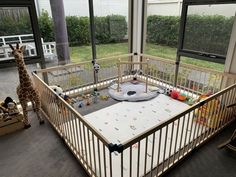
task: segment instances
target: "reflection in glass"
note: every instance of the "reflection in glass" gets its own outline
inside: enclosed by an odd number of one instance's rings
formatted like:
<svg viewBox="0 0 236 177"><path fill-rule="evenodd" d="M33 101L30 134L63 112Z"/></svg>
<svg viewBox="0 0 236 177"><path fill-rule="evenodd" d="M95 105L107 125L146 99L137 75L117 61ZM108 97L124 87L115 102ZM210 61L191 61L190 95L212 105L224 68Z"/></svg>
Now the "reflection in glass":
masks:
<svg viewBox="0 0 236 177"><path fill-rule="evenodd" d="M113 1L105 0L98 0L94 2L95 27L96 48L97 50L97 58L101 58L104 57L117 55L122 54L127 54L128 52L128 0L117 0Z"/></svg>
<svg viewBox="0 0 236 177"><path fill-rule="evenodd" d="M8 45L9 43L13 43L13 44L17 43L24 44L26 47L25 53L25 57L35 56L37 55L36 50L30 18L29 12L27 7L0 7L0 61L12 59L11 51Z"/></svg>
<svg viewBox="0 0 236 177"><path fill-rule="evenodd" d="M189 6L188 9L186 24L184 42L184 49L202 52L205 53L210 53L219 55L226 56L234 19L236 9L236 5L231 4L227 4L223 5L222 4L218 5L207 5Z"/></svg>

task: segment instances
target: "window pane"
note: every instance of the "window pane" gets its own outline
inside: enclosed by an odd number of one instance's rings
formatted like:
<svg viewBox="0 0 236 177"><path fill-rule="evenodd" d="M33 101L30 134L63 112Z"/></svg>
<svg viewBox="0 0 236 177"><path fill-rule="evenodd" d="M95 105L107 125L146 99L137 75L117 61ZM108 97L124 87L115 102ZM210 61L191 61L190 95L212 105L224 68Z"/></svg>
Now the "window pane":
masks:
<svg viewBox="0 0 236 177"><path fill-rule="evenodd" d="M0 61L6 60L13 59L13 56L12 56L10 47L7 45L10 43L14 44L18 43L23 44L26 46L25 54L24 52L25 57L29 57L37 55L33 32L32 30L29 12L27 7L0 7Z"/></svg>
<svg viewBox="0 0 236 177"><path fill-rule="evenodd" d="M112 0L114 1L106 0L95 0L94 3L95 26L96 45L97 53L97 58L99 58L116 55L123 54L127 54L128 52L128 5L129 1L127 0Z"/></svg>
<svg viewBox="0 0 236 177"><path fill-rule="evenodd" d="M65 0L63 1L64 5L65 16L67 27L67 31L68 35L70 58L72 62L91 61L92 59L92 52L90 40L90 29L89 12L88 1L83 1ZM44 53L46 60L47 66L51 66L57 64L57 58L56 47L54 29L54 24L51 11L50 4L50 0L46 0L42 1L38 1L37 9L39 14L38 20L39 18L39 26L43 40L43 44L45 52Z"/></svg>
<svg viewBox="0 0 236 177"><path fill-rule="evenodd" d="M182 5L183 4L176 2L172 2L172 3L164 1L160 1L148 0L147 5L147 24L146 39L146 43L144 49L144 53L151 55L174 60L176 57L179 29L180 16Z"/></svg>
<svg viewBox="0 0 236 177"><path fill-rule="evenodd" d="M189 6L188 8L186 26L185 30L184 45L183 49L197 51L205 53L217 54L218 55L226 56L234 19L234 17L236 10L236 4L229 4L221 5L223 4L217 5L199 5Z"/></svg>

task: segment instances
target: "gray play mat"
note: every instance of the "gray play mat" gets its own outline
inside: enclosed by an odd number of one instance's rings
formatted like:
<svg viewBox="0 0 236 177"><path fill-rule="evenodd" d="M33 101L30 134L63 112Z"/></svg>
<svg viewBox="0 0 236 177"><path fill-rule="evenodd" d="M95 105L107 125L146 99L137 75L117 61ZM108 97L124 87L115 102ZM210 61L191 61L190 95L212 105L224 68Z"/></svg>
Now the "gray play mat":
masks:
<svg viewBox="0 0 236 177"><path fill-rule="evenodd" d="M116 83L110 86L108 90L109 95L114 99L116 100L123 101L132 101L132 102L136 101L140 101L149 100L155 97L159 94L158 92L158 88L153 86L148 86L148 89L147 94L145 91L146 87L145 83L142 83L140 82L136 84L134 84L130 82L128 82L120 84L120 90L121 91L117 92L117 87L118 85Z"/></svg>

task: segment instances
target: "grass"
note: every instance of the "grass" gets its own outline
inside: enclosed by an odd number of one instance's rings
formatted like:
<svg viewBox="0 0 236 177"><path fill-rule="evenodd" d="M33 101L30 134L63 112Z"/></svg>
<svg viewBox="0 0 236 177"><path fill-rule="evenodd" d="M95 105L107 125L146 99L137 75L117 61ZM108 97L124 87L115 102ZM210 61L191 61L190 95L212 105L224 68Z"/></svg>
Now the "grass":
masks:
<svg viewBox="0 0 236 177"><path fill-rule="evenodd" d="M116 43L114 44L106 44L98 45L96 46L97 58L101 58L106 57L117 55L126 54L128 53L128 43ZM71 54L71 58L73 62L90 61L91 61L92 57L92 51L91 46L79 46L75 47L70 47Z"/></svg>
<svg viewBox="0 0 236 177"><path fill-rule="evenodd" d="M128 48L128 44L126 43L116 43L114 44L107 44L97 45L97 58L101 58L110 56L123 54L127 54ZM158 45L147 43L145 49L145 53L151 55L172 60L176 60L176 48L170 48L172 47ZM92 53L91 46L79 46L75 47L70 47L72 61L75 62L87 61L91 61L92 55ZM181 62L183 63L190 64L202 67L207 68L213 69L218 71L222 71L224 70L224 66L225 65L216 63L200 60L185 57L181 57Z"/></svg>

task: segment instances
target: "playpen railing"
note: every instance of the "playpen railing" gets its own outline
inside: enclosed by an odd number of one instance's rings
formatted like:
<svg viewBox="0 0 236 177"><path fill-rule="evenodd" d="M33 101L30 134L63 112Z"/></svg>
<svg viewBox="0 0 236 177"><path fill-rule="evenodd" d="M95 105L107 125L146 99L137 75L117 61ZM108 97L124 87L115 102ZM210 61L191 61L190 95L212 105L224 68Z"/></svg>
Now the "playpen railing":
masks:
<svg viewBox="0 0 236 177"><path fill-rule="evenodd" d="M235 119L234 115L235 113L234 108L228 108L226 106L236 102L236 84L231 86L199 102L188 109L164 122L152 128L128 141L123 143L123 151L120 155L120 161L121 167L125 164L127 165L125 171L122 167L120 177L127 176L131 177L134 176L159 176L178 162L196 148L208 140L223 128ZM126 157L124 162L124 156Z"/></svg>
<svg viewBox="0 0 236 177"><path fill-rule="evenodd" d="M93 64L89 61L85 61L87 62L84 62L69 64L61 66L57 66L44 69L37 71L37 73L42 79L42 74L46 74L48 79L48 85L60 85L60 87L62 87L64 91L70 91L84 86L89 85L94 83L94 75ZM98 83L115 78L118 76L117 69L117 64L119 59L122 59L122 61L129 61L131 56L133 56L133 54L123 54L125 55L114 56L105 58L97 59L96 62L100 65L100 69L98 75ZM123 67L122 69L123 71L127 70L127 68Z"/></svg>
<svg viewBox="0 0 236 177"><path fill-rule="evenodd" d="M212 69L204 68L192 65L180 63L179 69L177 77L176 86L178 88L186 91L192 95L197 93L197 95L212 92L210 93L215 93L228 86L236 83L236 76L231 74L220 72ZM144 62L148 59L151 66L149 72L150 77L162 82L166 86L174 86L175 80L175 69L176 65L174 61L161 58L144 54L140 54Z"/></svg>
<svg viewBox="0 0 236 177"><path fill-rule="evenodd" d="M59 82L54 78L61 77L64 82L69 85L63 89L71 89L71 81L66 81L70 78L69 75L78 72L76 69L84 68L93 75L93 70L91 62L83 62L78 64L74 64L45 69L33 73L33 77L41 96L42 108L43 112L49 121L59 134L86 170L90 176L128 177L137 176L158 176L162 174L178 162L187 155L194 149L205 142L233 120L234 109L226 106L236 102L236 84L232 85L221 91L194 105L188 109L163 123L152 128L136 136L132 139L119 145L114 146L94 128L75 110L60 97L56 95L50 88L38 75L45 73L49 74L49 85L58 85ZM161 69L150 68L150 75L152 80L156 80L167 85L172 85L174 76L165 71L174 71L175 63L147 56L142 59L149 58L150 66L161 66ZM117 73L112 69L101 77L97 85L91 85L83 88L85 92L97 87L107 86L112 78L117 77ZM117 60L121 57L97 60L100 65L104 64L108 68L116 67ZM221 85L227 85L235 81L235 77L231 75L216 72L216 74L221 75ZM88 83L83 82L76 85L81 87L86 84L93 83L93 76L91 76ZM121 169L119 175L114 175L117 168ZM122 56L128 60L132 54ZM114 159L120 158L119 165ZM191 92L195 93L193 88L188 87ZM118 149L120 153L112 152ZM183 85L177 85L181 89ZM55 76L53 78L50 74ZM188 68L187 66L182 66Z"/></svg>
<svg viewBox="0 0 236 177"><path fill-rule="evenodd" d="M101 176L101 173L110 173L111 170L109 165L111 161L111 154L108 148L109 144L108 140L104 137L84 119L83 119L81 115L68 104L59 96L55 95L52 89L33 72L33 78L38 90L39 90L41 97L42 111L48 120L58 133L63 139L75 156L80 162L90 176Z"/></svg>

